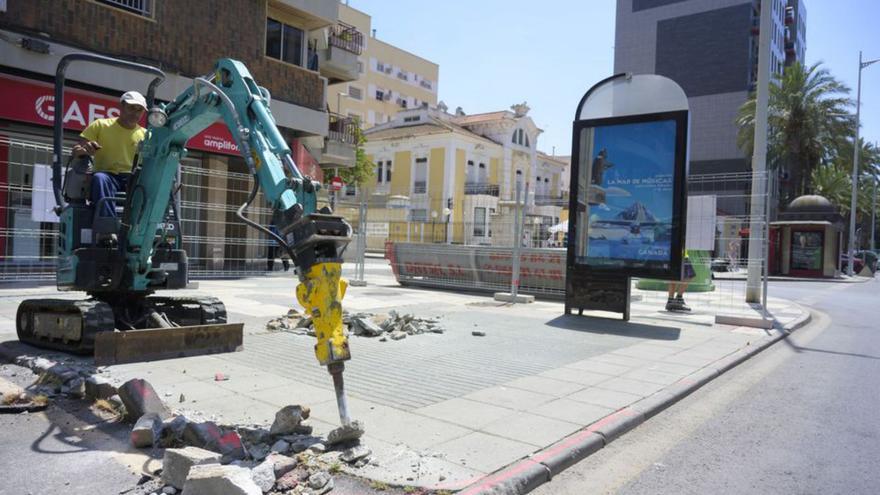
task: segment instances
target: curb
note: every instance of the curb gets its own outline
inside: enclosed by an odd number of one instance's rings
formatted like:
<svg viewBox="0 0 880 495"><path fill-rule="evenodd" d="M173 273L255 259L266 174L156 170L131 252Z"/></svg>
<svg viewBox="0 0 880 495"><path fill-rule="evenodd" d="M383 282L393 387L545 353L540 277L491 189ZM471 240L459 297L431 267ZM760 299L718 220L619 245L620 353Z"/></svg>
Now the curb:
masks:
<svg viewBox="0 0 880 495"><path fill-rule="evenodd" d="M497 472L486 476L460 491L457 495L523 495L544 484L563 471L600 450L615 439L635 428L726 372L766 349L812 321L812 314L803 307L791 302L802 310L802 316L778 329L778 333L755 345L736 351L659 391L605 417L572 435Z"/></svg>

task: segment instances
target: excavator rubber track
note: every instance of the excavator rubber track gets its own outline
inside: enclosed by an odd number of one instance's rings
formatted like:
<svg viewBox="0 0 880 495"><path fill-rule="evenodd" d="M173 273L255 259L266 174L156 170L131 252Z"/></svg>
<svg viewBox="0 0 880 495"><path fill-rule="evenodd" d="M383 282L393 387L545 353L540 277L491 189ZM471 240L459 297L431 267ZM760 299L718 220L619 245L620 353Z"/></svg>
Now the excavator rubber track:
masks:
<svg viewBox="0 0 880 495"><path fill-rule="evenodd" d="M26 300L19 307L16 323L19 340L39 347L85 355L94 353L96 366L157 360L196 355L234 352L242 349L243 324L226 324L226 310L222 302L214 297L170 297L150 296L142 299L135 306L142 312L155 311L177 326L149 328L143 322L148 320L141 317L139 326L132 329L129 320L131 311L94 298L86 300L62 300L56 299ZM120 327L126 330L115 330Z"/></svg>
<svg viewBox="0 0 880 495"><path fill-rule="evenodd" d="M115 321L113 309L109 304L95 299L84 300L41 299L37 300L25 300L19 306L16 318L16 328L19 341L39 347L82 355L93 353L95 337L98 333L114 331Z"/></svg>

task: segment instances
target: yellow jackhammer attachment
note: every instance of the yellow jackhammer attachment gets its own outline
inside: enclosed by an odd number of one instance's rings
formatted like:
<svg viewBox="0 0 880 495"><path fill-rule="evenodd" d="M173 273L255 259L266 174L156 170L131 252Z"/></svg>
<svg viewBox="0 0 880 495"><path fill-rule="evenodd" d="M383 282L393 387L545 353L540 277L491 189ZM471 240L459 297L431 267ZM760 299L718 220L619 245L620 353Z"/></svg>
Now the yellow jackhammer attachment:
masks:
<svg viewBox="0 0 880 495"><path fill-rule="evenodd" d="M317 340L314 348L316 357L322 366L326 366L333 379L341 426L329 433L327 441L331 444L357 439L364 433L363 425L358 421L351 421L343 379L344 363L351 358L348 338L343 323L342 300L349 284L342 276L342 264L340 248L344 248L350 238L350 227L339 217L318 213L309 216L296 227L294 237L302 240L293 246L300 271L300 283L296 289L297 300L311 317Z"/></svg>
<svg viewBox="0 0 880 495"><path fill-rule="evenodd" d="M328 443L334 443L359 438L363 433L363 426L358 422L352 421L349 413L343 378L344 362L351 358L348 340L343 324L341 303L349 283L341 277L341 262L322 262L311 266L301 277L301 282L296 288L297 299L311 317L317 340L314 348L316 356L320 364L326 366L333 379L340 419L341 427L334 430L328 436Z"/></svg>

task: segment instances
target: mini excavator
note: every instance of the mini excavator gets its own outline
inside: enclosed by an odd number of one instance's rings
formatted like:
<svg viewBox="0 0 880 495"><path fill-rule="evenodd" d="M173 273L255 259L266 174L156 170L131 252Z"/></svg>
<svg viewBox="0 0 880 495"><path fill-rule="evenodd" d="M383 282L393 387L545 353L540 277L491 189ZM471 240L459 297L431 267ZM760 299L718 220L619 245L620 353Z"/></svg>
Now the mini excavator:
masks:
<svg viewBox="0 0 880 495"><path fill-rule="evenodd" d="M168 297L152 295L158 290L186 288L189 284L187 254L182 248L178 211L174 200L181 161L186 155L186 141L219 120L228 126L254 180L252 191L236 212L240 221L266 234L287 252L297 269L300 282L296 289L296 298L312 318L316 332L316 358L332 374L343 428L352 429L342 378L345 362L351 355L343 326L341 302L348 284L341 276L342 253L351 239L351 226L328 208L317 209L317 193L321 184L300 173L270 111L270 92L258 85L241 61L219 59L210 75L196 78L191 86L169 103L158 103L153 96L166 75L155 67L92 54L75 53L64 56L57 66L55 84L55 108L64 109L65 70L73 62L98 63L153 75L147 94L147 133L134 160L126 191L108 199L117 213L115 217L97 216L103 205L88 205L89 159L71 159L63 166L63 110L55 111L52 183L60 226L58 246L57 286L60 291L85 291L88 299L36 299L23 301L17 312L16 324L19 340L36 346L80 354L94 354L97 365L156 360L189 355L236 351L242 348L242 324L227 324L224 304L215 297ZM276 233L244 215L260 189L272 208ZM115 238L114 243L97 243L97 239Z"/></svg>

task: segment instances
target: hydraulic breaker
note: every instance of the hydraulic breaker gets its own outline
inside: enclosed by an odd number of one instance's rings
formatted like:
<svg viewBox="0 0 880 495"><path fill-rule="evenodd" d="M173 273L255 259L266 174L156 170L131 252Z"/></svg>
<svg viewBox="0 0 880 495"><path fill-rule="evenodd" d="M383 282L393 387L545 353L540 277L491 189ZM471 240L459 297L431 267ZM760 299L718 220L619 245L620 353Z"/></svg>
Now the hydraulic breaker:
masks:
<svg viewBox="0 0 880 495"><path fill-rule="evenodd" d="M298 300L312 320L316 335L315 354L320 364L326 366L333 379L341 422L344 428L352 424L348 409L343 380L344 362L351 358L348 340L343 324L341 302L348 286L347 281L341 277L341 262L321 262L313 265L302 275L301 281L296 290Z"/></svg>

